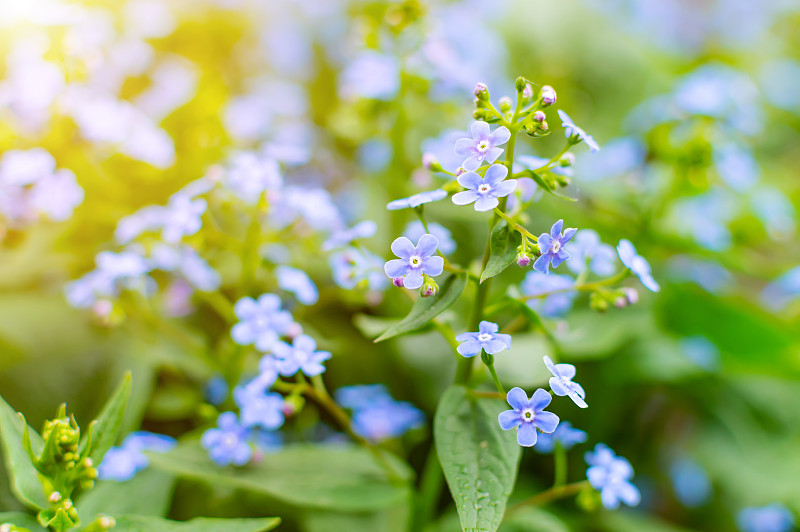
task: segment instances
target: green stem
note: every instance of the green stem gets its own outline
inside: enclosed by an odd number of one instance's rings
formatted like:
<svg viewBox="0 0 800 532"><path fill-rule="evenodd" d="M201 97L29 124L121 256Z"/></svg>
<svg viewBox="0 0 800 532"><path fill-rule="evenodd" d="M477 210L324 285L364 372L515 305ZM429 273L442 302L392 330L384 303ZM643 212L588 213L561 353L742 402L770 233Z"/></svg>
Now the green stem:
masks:
<svg viewBox="0 0 800 532"><path fill-rule="evenodd" d="M575 495L590 485L587 479L577 482L553 487L545 491L528 498L516 504L509 509L508 513L514 513L527 506L540 506L559 499Z"/></svg>
<svg viewBox="0 0 800 532"><path fill-rule="evenodd" d="M566 154L573 145L574 144L568 141L565 147L552 158L543 166L533 170L533 172L537 173L549 170L556 165L556 164L564 154Z"/></svg>
<svg viewBox="0 0 800 532"><path fill-rule="evenodd" d="M596 281L590 283L576 284L568 288L555 290L536 295L523 296L518 300L525 301L530 299L546 297L553 294L561 293L573 290L586 291L591 291L600 287L614 284L626 278L631 271L627 269L623 269L622 271L612 277Z"/></svg>
<svg viewBox="0 0 800 532"><path fill-rule="evenodd" d="M560 442L556 442L554 452L554 488L562 486L566 484L567 474L567 451Z"/></svg>
<svg viewBox="0 0 800 532"><path fill-rule="evenodd" d="M417 531L422 530L433 520L437 505L442 491L444 478L442 470L435 447L432 447L429 452L423 470L418 493L416 497L416 503L414 507L414 511L411 530Z"/></svg>
<svg viewBox="0 0 800 532"><path fill-rule="evenodd" d="M505 390L497 375L496 371L494 367L494 363L493 356L484 353L480 356L482 360L488 369L492 379L498 391L501 395L505 395Z"/></svg>
<svg viewBox="0 0 800 532"><path fill-rule="evenodd" d="M522 226L516 222L509 216L502 211L496 208L494 213L502 218L514 229L535 242L538 242L538 237L534 235L528 231Z"/></svg>

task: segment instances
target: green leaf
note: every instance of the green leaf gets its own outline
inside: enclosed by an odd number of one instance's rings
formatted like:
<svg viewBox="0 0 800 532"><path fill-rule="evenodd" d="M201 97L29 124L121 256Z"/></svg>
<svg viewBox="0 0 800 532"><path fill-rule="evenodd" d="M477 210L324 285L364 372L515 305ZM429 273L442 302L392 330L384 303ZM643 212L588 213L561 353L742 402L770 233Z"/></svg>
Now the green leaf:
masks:
<svg viewBox="0 0 800 532"><path fill-rule="evenodd" d="M282 521L278 518L225 519L209 518L198 518L183 522L169 520L151 516L123 516L115 518L116 522L113 532L244 532L265 532L275 529Z"/></svg>
<svg viewBox="0 0 800 532"><path fill-rule="evenodd" d="M408 503L407 505L374 513L364 513L350 514L322 511L311 511L301 517L303 532L325 532L336 531L359 532L408 532L410 510Z"/></svg>
<svg viewBox="0 0 800 532"><path fill-rule="evenodd" d="M569 528L563 521L553 514L540 508L528 507L509 515L500 528L500 532L570 532Z"/></svg>
<svg viewBox="0 0 800 532"><path fill-rule="evenodd" d="M453 304L459 297L466 287L467 281L467 273L458 273L450 276L443 282L437 295L428 297L419 297L414 303L408 315L400 322L391 327L375 340L376 343L383 341L401 334L419 329Z"/></svg>
<svg viewBox="0 0 800 532"><path fill-rule="evenodd" d="M75 527L78 523L74 522L63 508L59 508L55 511L55 515L46 522L48 528L54 529L60 531L65 531ZM45 524L43 520L41 524ZM40 519L42 515L40 514Z"/></svg>
<svg viewBox="0 0 800 532"><path fill-rule="evenodd" d="M466 532L494 532L500 525L508 498L513 490L521 453L513 431L503 431L498 424L498 414L507 407L503 401L474 397L465 387L456 385L450 387L441 398L434 420L434 435L437 452L449 487L456 504L462 528Z"/></svg>
<svg viewBox="0 0 800 532"><path fill-rule="evenodd" d="M9 524L27 529L32 532L46 532L46 529L41 527L34 516L20 512L8 512L6 513L0 513L0 524Z"/></svg>
<svg viewBox="0 0 800 532"><path fill-rule="evenodd" d="M490 240L490 257L488 262L481 275L480 282L499 274L514 262L518 253L517 249L521 242L521 235L516 231L509 228L507 222L501 219L495 225L491 231Z"/></svg>
<svg viewBox="0 0 800 532"><path fill-rule="evenodd" d="M151 468L138 473L133 479L126 482L106 481L99 481L93 489L81 495L76 504L78 513L83 522L92 522L99 514L112 515L126 515L165 516L169 508L175 483L175 477L171 474Z"/></svg>
<svg viewBox="0 0 800 532"><path fill-rule="evenodd" d="M578 200L574 198L562 195L556 192L551 188L548 185L541 176L532 170L528 169L521 172L520 173L533 179L542 189L551 195L558 198L573 202Z"/></svg>
<svg viewBox="0 0 800 532"><path fill-rule="evenodd" d="M80 456L87 456L93 460L95 464L100 464L105 453L113 446L117 439L123 422L126 407L131 391L131 374L127 372L115 391L106 403L96 420L92 422L88 430L83 437L80 446Z"/></svg>
<svg viewBox="0 0 800 532"><path fill-rule="evenodd" d="M45 493L37 472L32 463L28 454L23 445L23 436L26 423L0 396L0 441L2 445L6 468L9 474L10 485L18 500L29 507L39 510L49 506ZM37 432L28 427L32 449L37 454L41 452L44 442Z"/></svg>
<svg viewBox="0 0 800 532"><path fill-rule="evenodd" d="M387 454L387 459L393 468L403 475L403 480L392 483L373 456L365 449L349 445L321 445L299 444L288 446L278 452L267 454L262 461L242 468L220 467L213 464L198 441L181 443L173 451L163 454L154 453L149 455L152 466L182 477L204 481L214 486L226 486L263 494L294 506L350 512L368 512L395 506L409 498L411 473L403 463Z"/></svg>

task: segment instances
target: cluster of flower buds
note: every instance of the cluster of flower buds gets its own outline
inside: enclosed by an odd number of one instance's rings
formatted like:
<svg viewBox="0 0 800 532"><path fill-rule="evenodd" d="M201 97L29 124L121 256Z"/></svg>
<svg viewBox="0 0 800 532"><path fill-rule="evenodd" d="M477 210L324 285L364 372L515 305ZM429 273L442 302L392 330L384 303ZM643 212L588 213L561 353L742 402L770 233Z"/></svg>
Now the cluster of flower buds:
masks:
<svg viewBox="0 0 800 532"><path fill-rule="evenodd" d="M422 286L420 290L420 294L424 297L428 297L436 295L438 293L439 287L435 280L430 276L424 273L424 281Z"/></svg>
<svg viewBox="0 0 800 532"><path fill-rule="evenodd" d="M590 296L590 308L600 312L605 312L612 305L618 308L623 308L638 302L639 296L636 289L628 287L625 287L614 290L600 290L593 292Z"/></svg>

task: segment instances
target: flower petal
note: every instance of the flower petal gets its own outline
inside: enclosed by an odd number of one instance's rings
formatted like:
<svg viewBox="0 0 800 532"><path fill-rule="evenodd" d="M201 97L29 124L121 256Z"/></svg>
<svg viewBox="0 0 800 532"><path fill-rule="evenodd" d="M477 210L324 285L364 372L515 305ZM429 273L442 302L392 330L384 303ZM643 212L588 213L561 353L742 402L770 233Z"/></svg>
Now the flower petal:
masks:
<svg viewBox="0 0 800 532"><path fill-rule="evenodd" d="M425 234L421 235L414 252L421 257L429 257L434 254L439 244L438 238L431 234Z"/></svg>
<svg viewBox="0 0 800 532"><path fill-rule="evenodd" d="M551 238L556 239L557 239L560 234L561 234L563 225L563 219L559 219L559 220L555 222L551 228L550 234Z"/></svg>
<svg viewBox="0 0 800 532"><path fill-rule="evenodd" d="M480 121L476 121L471 124L470 128L470 132L474 140L487 140L490 136L490 125L486 122Z"/></svg>
<svg viewBox="0 0 800 532"><path fill-rule="evenodd" d="M424 259L421 266L421 271L426 274L430 276L437 276L442 274L444 265L444 258L439 256L431 256Z"/></svg>
<svg viewBox="0 0 800 532"><path fill-rule="evenodd" d="M464 332L466 333L462 333L455 337L455 340L460 342L464 342L468 340L475 339L477 339L478 333L472 332Z"/></svg>
<svg viewBox="0 0 800 532"><path fill-rule="evenodd" d="M545 274L549 273L549 266L552 259L552 255L548 254L543 254L535 261L533 267L535 270Z"/></svg>
<svg viewBox="0 0 800 532"><path fill-rule="evenodd" d="M496 147L491 147L486 153L484 157L487 163L491 164L495 162L504 151L502 148Z"/></svg>
<svg viewBox="0 0 800 532"><path fill-rule="evenodd" d="M484 196L478 198L475 202L474 207L475 211L482 212L490 211L499 205L499 201L496 197L492 196Z"/></svg>
<svg viewBox="0 0 800 532"><path fill-rule="evenodd" d="M524 390L518 387L515 387L508 391L507 396L507 401L510 406L517 410L521 410L528 407L529 402L527 395Z"/></svg>
<svg viewBox="0 0 800 532"><path fill-rule="evenodd" d="M386 262L384 268L385 273L388 277L393 278L401 277L409 273L411 268L407 260L401 259L393 259Z"/></svg>
<svg viewBox="0 0 800 532"><path fill-rule="evenodd" d="M485 182L489 184L493 187L505 179L508 174L508 170L506 166L501 164L492 164L487 170L484 179Z"/></svg>
<svg viewBox="0 0 800 532"><path fill-rule="evenodd" d="M509 140L511 135L509 129L504 126L500 126L491 134L490 139L494 146L499 146L505 144Z"/></svg>
<svg viewBox="0 0 800 532"><path fill-rule="evenodd" d="M474 339L470 339L461 344L457 348L457 352L465 357L472 357L480 353L482 348L482 344L478 341Z"/></svg>
<svg viewBox="0 0 800 532"><path fill-rule="evenodd" d="M517 185L517 180L511 180L503 181L497 184L492 190L492 194L497 197L504 197L509 195L516 189Z"/></svg>
<svg viewBox="0 0 800 532"><path fill-rule="evenodd" d="M465 170L470 171L474 171L478 169L481 165L483 160L480 156L476 155L472 155L463 161L462 166Z"/></svg>
<svg viewBox="0 0 800 532"><path fill-rule="evenodd" d="M415 246L408 238L401 236L394 240L391 245L391 249L394 254L401 259L405 259L408 260L415 252Z"/></svg>
<svg viewBox="0 0 800 532"><path fill-rule="evenodd" d="M517 437L518 444L524 447L531 447L535 445L537 440L538 435L536 429L532 423L524 423L518 428Z"/></svg>
<svg viewBox="0 0 800 532"><path fill-rule="evenodd" d="M551 377L549 380L549 384L551 389L555 395L560 396L567 396L570 392L570 390L559 377Z"/></svg>
<svg viewBox="0 0 800 532"><path fill-rule="evenodd" d="M508 345L502 340L497 338L494 338L484 343L484 349L488 354L493 355L501 352L508 349ZM510 336L508 335L502 335L505 336Z"/></svg>
<svg viewBox="0 0 800 532"><path fill-rule="evenodd" d="M533 424L534 425L543 432L547 433L551 433L555 431L559 422L559 418L555 413L545 411L535 413Z"/></svg>
<svg viewBox="0 0 800 532"><path fill-rule="evenodd" d="M452 202L457 205L466 205L474 202L480 197L475 191L471 190L459 192L452 196Z"/></svg>
<svg viewBox="0 0 800 532"><path fill-rule="evenodd" d="M479 325L479 334L491 334L495 333L499 330L499 326L495 323L487 321L481 321Z"/></svg>
<svg viewBox="0 0 800 532"><path fill-rule="evenodd" d="M480 185L484 183L483 179L480 175L473 171L463 173L457 177L457 181L462 187L473 190L477 189Z"/></svg>
<svg viewBox="0 0 800 532"><path fill-rule="evenodd" d="M575 377L576 373L576 369L574 365L564 363L560 363L555 366L560 376L570 380Z"/></svg>
<svg viewBox="0 0 800 532"><path fill-rule="evenodd" d="M530 403L535 412L539 412L549 405L552 399L551 395L545 390L539 387L534 393L531 399Z"/></svg>
<svg viewBox="0 0 800 532"><path fill-rule="evenodd" d="M456 141L454 148L455 153L466 157L471 156L475 153L476 149L475 148L476 144L474 140L470 138L461 138Z"/></svg>
<svg viewBox="0 0 800 532"><path fill-rule="evenodd" d="M555 376L560 376L559 374L556 366L548 355L544 355L543 358L544 363L548 370Z"/></svg>
<svg viewBox="0 0 800 532"><path fill-rule="evenodd" d="M508 411L501 412L498 417L499 424L503 430L509 430L522 424L522 419L518 412L514 410L506 410Z"/></svg>
<svg viewBox="0 0 800 532"><path fill-rule="evenodd" d="M421 287L423 283L423 277L422 272L418 269L410 269L409 273L404 276L403 280L403 284L405 288L410 289L417 289Z"/></svg>

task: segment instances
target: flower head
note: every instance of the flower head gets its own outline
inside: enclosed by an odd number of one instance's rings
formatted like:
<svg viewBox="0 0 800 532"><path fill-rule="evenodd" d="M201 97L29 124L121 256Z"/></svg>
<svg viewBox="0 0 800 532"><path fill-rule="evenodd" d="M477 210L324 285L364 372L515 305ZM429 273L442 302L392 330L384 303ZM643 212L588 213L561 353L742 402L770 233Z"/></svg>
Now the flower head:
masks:
<svg viewBox="0 0 800 532"><path fill-rule="evenodd" d="M569 451L575 444L584 443L587 439L587 433L582 430L574 428L569 421L563 421L558 424L556 429L552 434L544 433L539 436L535 448L536 451L544 454L552 453L557 443L564 449Z"/></svg>
<svg viewBox="0 0 800 532"><path fill-rule="evenodd" d="M565 248L571 257L566 266L574 273L580 274L588 267L593 273L603 276L613 275L615 267L616 254L612 246L602 243L597 233L590 229L582 229L577 232L574 238Z"/></svg>
<svg viewBox="0 0 800 532"><path fill-rule="evenodd" d="M428 222L427 227L431 234L435 236L439 241L438 250L445 255L452 253L456 250L456 243L452 236L451 231L445 227L435 222ZM417 241L424 234L428 232L420 220L414 220L407 225L402 235L413 241Z"/></svg>
<svg viewBox="0 0 800 532"><path fill-rule="evenodd" d="M585 131L576 125L566 113L559 109L558 114L562 121L562 125L565 129L565 135L571 142L575 143L583 141L589 147L591 152L595 152L600 150L599 146L595 141L592 136L588 135Z"/></svg>
<svg viewBox="0 0 800 532"><path fill-rule="evenodd" d="M293 322L293 318L289 312L281 309L281 302L279 296L272 294L264 294L256 300L250 297L244 297L237 302L234 307L234 313L240 321L231 329L231 336L238 345L249 345L253 344L261 351L269 351L278 340L280 336L288 331Z"/></svg>
<svg viewBox="0 0 800 532"><path fill-rule="evenodd" d="M280 373L285 376L290 376L295 375L298 371L302 371L305 375L310 377L318 375L324 372L326 368L322 363L332 357L331 353L326 351L316 351L316 342L310 337L306 335L299 335L294 340L291 346L284 342L278 342L273 347L273 352L276 358L276 365Z"/></svg>
<svg viewBox="0 0 800 532"><path fill-rule="evenodd" d="M460 185L468 189L453 195L452 200L455 205L466 205L474 202L474 209L479 212L490 211L499 205L498 198L507 196L513 192L517 184L516 180L505 181L508 171L507 166L496 164L488 168L483 178L475 172L469 171L458 176L457 180Z"/></svg>
<svg viewBox="0 0 800 532"><path fill-rule="evenodd" d="M743 532L789 532L794 529L795 521L794 517L789 509L782 505L777 503L773 503L762 507L749 507L740 511L737 517L737 522L739 529Z"/></svg>
<svg viewBox="0 0 800 532"><path fill-rule="evenodd" d="M616 456L614 452L604 444L600 443L595 446L594 451L585 453L585 460L590 467L587 470L587 477L592 487L600 491L602 504L608 509L616 509L621 501L630 506L636 506L640 500L639 490L629 481L633 476L633 468L625 458Z"/></svg>
<svg viewBox="0 0 800 532"><path fill-rule="evenodd" d="M502 430L508 430L517 427L517 440L520 446L530 447L535 445L537 441L537 429L545 433L551 433L556 430L559 420L558 415L543 410L551 403L551 395L543 389L537 389L529 400L525 392L520 387L514 387L507 394L507 401L512 408L499 414L498 420Z"/></svg>
<svg viewBox="0 0 800 532"><path fill-rule="evenodd" d="M651 270L648 262L642 257L638 255L633 244L629 241L624 239L619 242L617 247L617 251L623 264L633 272L640 280L645 287L654 292L658 292L660 288L659 284L654 280L651 274Z"/></svg>
<svg viewBox="0 0 800 532"><path fill-rule="evenodd" d="M180 194L176 194L171 198L162 215L162 237L164 241L173 244L178 242L185 236L189 236L195 234L202 226L202 222L201 217L205 212L207 208L207 203L205 199L192 199Z"/></svg>
<svg viewBox="0 0 800 532"><path fill-rule="evenodd" d="M569 253L564 249L564 245L571 240L577 231L575 228L567 228L562 235L563 220L559 220L552 225L550 234L542 233L538 239L538 246L542 255L534 262L534 269L540 272L547 274L551 265L555 268L559 266L563 261L570 258Z"/></svg>
<svg viewBox="0 0 800 532"><path fill-rule="evenodd" d="M557 317L569 310L577 293L573 288L574 280L567 275L546 274L535 271L529 271L521 285L521 292L527 296L540 296L527 299L527 305L536 311L548 317Z"/></svg>
<svg viewBox="0 0 800 532"><path fill-rule="evenodd" d="M441 189L434 189L436 190L422 192L409 197L392 201L387 204L387 210L398 210L406 208L414 208L423 204L441 200L447 196L447 192Z"/></svg>
<svg viewBox="0 0 800 532"><path fill-rule="evenodd" d="M511 335L498 333L499 328L497 324L486 321L482 321L479 326L479 331L463 333L456 337L457 341L462 342L457 349L458 353L465 357L471 357L477 355L483 350L488 354L493 355L505 350L510 349L511 341Z"/></svg>
<svg viewBox="0 0 800 532"><path fill-rule="evenodd" d="M385 274L393 279L402 277L405 288L412 289L420 288L423 283L423 274L436 277L442 273L444 265L444 258L434 255L438 246L438 239L430 234L423 234L415 247L407 237L398 237L391 245L392 252L399 258L387 261L384 267Z"/></svg>
<svg viewBox="0 0 800 532"><path fill-rule="evenodd" d="M275 271L279 287L294 294L298 301L305 305L312 305L317 302L319 295L318 289L314 283L306 273L299 269L287 266L278 266Z"/></svg>
<svg viewBox="0 0 800 532"><path fill-rule="evenodd" d="M233 464L239 466L245 465L252 456L252 448L249 442L250 431L240 423L235 413L231 412L224 412L217 418L217 428L208 429L203 435L201 441L202 445L209 453L210 458L218 465L223 466Z"/></svg>
<svg viewBox="0 0 800 532"><path fill-rule="evenodd" d="M241 425L246 428L261 427L268 430L278 429L284 422L284 416L283 412L284 402L283 398L279 393L266 392L259 384L256 377L256 382L252 385L238 386L234 391L234 398L241 412Z"/></svg>
<svg viewBox="0 0 800 532"><path fill-rule="evenodd" d="M382 268L383 259L365 250L349 247L332 255L330 259L330 264L336 284L343 288L351 289L363 283L373 290L379 290L385 288L387 281Z"/></svg>
<svg viewBox="0 0 800 532"><path fill-rule="evenodd" d="M176 440L167 436L141 431L128 434L121 446L111 448L104 456L98 470L99 478L106 480L113 480L121 482L132 479L138 472L146 468L149 464L149 460L143 451L158 452L166 452L172 449L176 444Z"/></svg>
<svg viewBox="0 0 800 532"><path fill-rule="evenodd" d="M339 404L353 411L352 422L353 431L360 436L373 441L377 441L400 436L409 430L424 424L424 414L410 403L395 401L383 385L359 385L340 388L336 393L336 399Z"/></svg>
<svg viewBox="0 0 800 532"><path fill-rule="evenodd" d="M462 166L466 171L474 171L485 161L490 164L494 163L504 150L498 147L504 144L510 139L510 131L503 125L491 132L488 122L476 121L470 127L471 138L462 138L457 141L454 148L456 153L467 158L463 161Z"/></svg>
<svg viewBox="0 0 800 532"><path fill-rule="evenodd" d="M552 360L549 356L545 355L543 359L547 368L553 375L549 381L551 389L556 396L568 396L577 405L582 408L586 408L588 406L584 400L585 392L581 386L571 380L575 375L576 371L574 366L570 364L554 364Z"/></svg>

